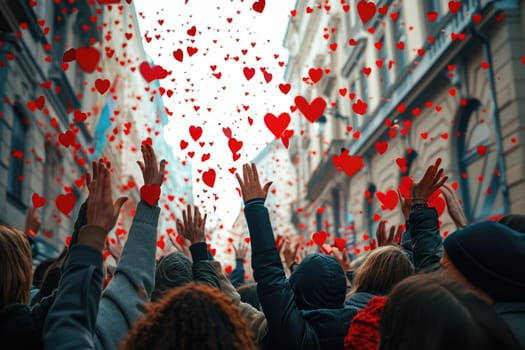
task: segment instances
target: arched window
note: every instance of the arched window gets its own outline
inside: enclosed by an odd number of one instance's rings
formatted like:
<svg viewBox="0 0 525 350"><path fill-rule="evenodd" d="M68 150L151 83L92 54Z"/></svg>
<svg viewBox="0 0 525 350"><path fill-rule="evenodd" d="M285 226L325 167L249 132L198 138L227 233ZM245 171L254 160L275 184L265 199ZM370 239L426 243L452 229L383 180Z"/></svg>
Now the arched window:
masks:
<svg viewBox="0 0 525 350"><path fill-rule="evenodd" d="M7 193L8 197L13 203L21 208L25 207L24 206L23 196L24 176L25 169L24 162L26 147L27 119L23 112L21 107L15 106L13 109L13 122L11 132L11 144L8 174Z"/></svg>
<svg viewBox="0 0 525 350"><path fill-rule="evenodd" d="M374 216L378 210L377 200L375 198L376 187L374 183L370 183L367 189L367 194L365 197L365 220L367 220L367 224L368 232L370 239L369 243L375 236L375 232L378 224L374 220Z"/></svg>
<svg viewBox="0 0 525 350"><path fill-rule="evenodd" d="M501 182L498 167L497 155L491 140L492 130L482 114L480 101L474 99L469 101L458 113L457 127L459 131L457 149L457 155L459 175L460 192L462 196L465 214L469 222L473 222L496 215L503 214L503 197L500 190Z"/></svg>

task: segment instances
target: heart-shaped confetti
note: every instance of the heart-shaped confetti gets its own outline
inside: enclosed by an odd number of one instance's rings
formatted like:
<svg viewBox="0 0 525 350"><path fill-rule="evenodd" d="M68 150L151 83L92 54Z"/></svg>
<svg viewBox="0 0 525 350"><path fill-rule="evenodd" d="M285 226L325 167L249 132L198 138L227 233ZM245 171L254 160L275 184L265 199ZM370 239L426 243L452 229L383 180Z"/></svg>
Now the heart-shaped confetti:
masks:
<svg viewBox="0 0 525 350"><path fill-rule="evenodd" d="M215 170L211 168L210 169L202 173L202 179L205 184L210 187L213 188L214 184L215 184L216 174Z"/></svg>
<svg viewBox="0 0 525 350"><path fill-rule="evenodd" d="M55 201L56 206L59 211L65 215L68 216L74 208L75 207L76 199L74 193L66 193L68 194L63 194L58 196Z"/></svg>
<svg viewBox="0 0 525 350"><path fill-rule="evenodd" d="M97 66L100 59L100 52L94 47L89 46L87 47L80 47L75 50L75 54L76 60L78 64L85 72L90 73L94 72Z"/></svg>
<svg viewBox="0 0 525 350"><path fill-rule="evenodd" d="M167 77L168 73L165 69L158 65L151 67L149 63L147 62L142 62L139 67L139 70L144 79L149 83L155 80L163 79Z"/></svg>
<svg viewBox="0 0 525 350"><path fill-rule="evenodd" d="M282 134L286 129L290 123L291 119L288 113L284 112L277 117L271 113L267 113L264 118L265 124L275 137L276 139L280 138Z"/></svg>
<svg viewBox="0 0 525 350"><path fill-rule="evenodd" d="M36 193L35 192L32 196L32 203L35 208L39 208L45 205L46 201L46 199L38 194Z"/></svg>
<svg viewBox="0 0 525 350"><path fill-rule="evenodd" d="M252 5L253 10L257 12L262 13L265 7L265 0L259 0Z"/></svg>
<svg viewBox="0 0 525 350"><path fill-rule="evenodd" d="M364 24L365 24L371 19L374 17L376 10L376 5L373 1L360 0L357 5L357 10L360 18L363 23Z"/></svg>
<svg viewBox="0 0 525 350"><path fill-rule="evenodd" d="M312 123L316 121L320 118L324 111L327 105L326 101L321 97L316 98L310 103L302 96L297 96L294 101L297 107L306 118Z"/></svg>
<svg viewBox="0 0 525 350"><path fill-rule="evenodd" d="M111 85L111 84L110 80L106 79L97 79L95 82L95 86L97 90L100 94L104 94L107 90L108 91Z"/></svg>

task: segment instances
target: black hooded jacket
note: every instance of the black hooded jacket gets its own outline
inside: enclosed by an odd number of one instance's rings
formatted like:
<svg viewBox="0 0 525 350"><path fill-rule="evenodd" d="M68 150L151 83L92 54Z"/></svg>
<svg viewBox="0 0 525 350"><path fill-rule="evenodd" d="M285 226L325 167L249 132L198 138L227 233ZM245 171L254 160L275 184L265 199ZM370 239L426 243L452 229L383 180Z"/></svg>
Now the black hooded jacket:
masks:
<svg viewBox="0 0 525 350"><path fill-rule="evenodd" d="M275 243L269 216L263 199L254 199L246 203L245 214L251 236L252 252L252 265L254 277L258 284L258 295L268 323L268 334L262 344L269 349L343 349L343 343L351 321L357 312L356 308L344 308L346 284L343 270L333 257L317 254L308 255L293 273L289 280L286 279L282 264Z"/></svg>

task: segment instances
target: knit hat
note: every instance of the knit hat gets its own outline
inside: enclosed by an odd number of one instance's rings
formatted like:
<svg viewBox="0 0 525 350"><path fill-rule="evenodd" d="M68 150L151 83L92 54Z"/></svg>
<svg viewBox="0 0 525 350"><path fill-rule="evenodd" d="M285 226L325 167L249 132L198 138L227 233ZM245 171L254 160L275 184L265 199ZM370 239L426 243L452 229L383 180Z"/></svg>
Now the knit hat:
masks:
<svg viewBox="0 0 525 350"><path fill-rule="evenodd" d="M506 215L502 217L498 220L498 222L512 229L525 234L525 215L513 214L509 214L511 215Z"/></svg>
<svg viewBox="0 0 525 350"><path fill-rule="evenodd" d="M155 276L155 289L152 296L152 299L157 299L164 291L182 286L193 281L192 262L185 256L179 252L175 252L167 255L162 258L157 265Z"/></svg>
<svg viewBox="0 0 525 350"><path fill-rule="evenodd" d="M520 302L525 300L525 235L497 222L487 221L468 226L449 235L444 241L444 249L453 265L460 271L463 276L475 286L490 296L497 302Z"/></svg>
<svg viewBox="0 0 525 350"><path fill-rule="evenodd" d="M374 350L379 349L380 339L380 334L379 329L381 313L388 297L374 297L369 302L365 308L361 311L352 319L349 331L344 341L344 347L348 350Z"/></svg>

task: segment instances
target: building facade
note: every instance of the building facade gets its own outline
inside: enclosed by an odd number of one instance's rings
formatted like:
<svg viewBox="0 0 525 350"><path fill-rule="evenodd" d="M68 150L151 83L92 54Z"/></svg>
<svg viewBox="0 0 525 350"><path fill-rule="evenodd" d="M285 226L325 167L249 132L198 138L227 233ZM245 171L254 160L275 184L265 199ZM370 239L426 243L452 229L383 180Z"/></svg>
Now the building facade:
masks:
<svg viewBox="0 0 525 350"><path fill-rule="evenodd" d="M54 255L60 251L71 232L79 207L86 198L85 177L94 158L103 158L111 162L113 171L114 197L125 195L129 198L117 224L117 232L124 233L129 229L143 179L136 161L141 159L140 143L148 137L155 139L155 147L170 160L168 170L173 174L183 173L168 148L163 147L163 128L167 121L158 84L146 82L137 69L140 64L149 60L143 47L134 6L126 4L121 6L100 6L98 2L85 0L73 2L40 1L32 3L25 1L4 1L0 3L0 117L0 222L23 228L26 214L35 193L47 200L39 211L42 222L41 230L35 240L40 248L41 258ZM97 49L101 57L91 73L79 67L78 61L65 59L68 49L90 46ZM57 209L57 197L73 192L74 200L70 211L67 215ZM191 186L174 186L175 179L168 177L167 188L182 188L181 196L187 193L191 199ZM100 78L109 80L109 88L104 92L98 92L97 82ZM73 141L64 141L69 132L73 134Z"/></svg>
<svg viewBox="0 0 525 350"><path fill-rule="evenodd" d="M519 87L525 74L523 63L525 23L522 14L522 1L463 0L458 7L450 6L448 1L377 1L377 11L365 25L359 17L355 0L328 8L310 1L297 1L296 16L291 18L284 44L291 52L285 79L295 88L294 93L309 100L321 96L329 103L323 116L311 124L300 114L295 117L295 136L290 145L290 155L295 164L298 178L292 210L293 221L303 234L324 230L336 236L346 238L353 255L368 250L379 220L388 220L390 224L404 223L397 201L384 199L396 191L406 175L417 180L437 157L443 158L442 164L461 201L468 220L474 222L507 213L525 213L524 150L524 98ZM343 148L349 151L349 156L363 159L364 167L351 176L338 172L331 157L340 155ZM455 229L441 201L437 204L443 234ZM311 68L322 68L324 74L318 83L304 84Z"/></svg>

